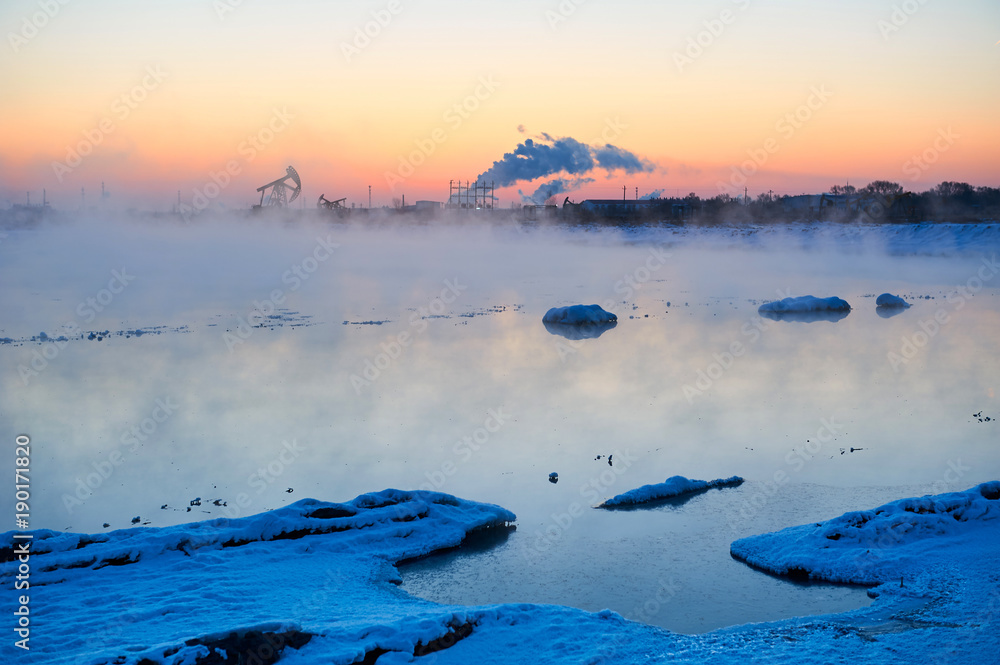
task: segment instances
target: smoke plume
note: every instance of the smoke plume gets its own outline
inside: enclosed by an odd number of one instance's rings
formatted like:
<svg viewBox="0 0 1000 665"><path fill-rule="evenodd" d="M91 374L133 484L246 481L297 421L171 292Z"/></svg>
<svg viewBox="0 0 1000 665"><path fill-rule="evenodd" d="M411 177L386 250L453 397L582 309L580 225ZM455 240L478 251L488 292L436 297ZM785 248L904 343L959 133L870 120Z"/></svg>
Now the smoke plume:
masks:
<svg viewBox="0 0 1000 665"><path fill-rule="evenodd" d="M653 172L657 165L622 148L609 144L602 146L591 146L570 137L556 138L544 133L540 139L527 139L497 161L487 170L478 176L478 181L495 183L496 187L504 187L523 181L528 181L561 173L583 176L598 168L608 171L622 170L626 173Z"/></svg>
<svg viewBox="0 0 1000 665"><path fill-rule="evenodd" d="M521 197L523 203L543 204L553 197L563 193L573 191L596 181L592 178L584 177L567 179L561 178L557 178L541 184L532 194L528 195L520 190L518 192Z"/></svg>

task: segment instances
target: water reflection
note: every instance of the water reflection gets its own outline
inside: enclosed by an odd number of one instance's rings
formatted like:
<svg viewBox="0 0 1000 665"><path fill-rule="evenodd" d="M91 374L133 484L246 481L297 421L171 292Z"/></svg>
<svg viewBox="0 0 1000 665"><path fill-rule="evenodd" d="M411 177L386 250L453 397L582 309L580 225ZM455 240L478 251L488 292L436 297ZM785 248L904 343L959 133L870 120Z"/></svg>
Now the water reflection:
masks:
<svg viewBox="0 0 1000 665"><path fill-rule="evenodd" d="M630 613L661 580L684 580L661 624L690 632L733 622L839 609L867 602L862 593L797 591L729 561L728 543L738 537L865 508L902 496L959 489L1000 477L993 424L974 421L968 414L1000 415L995 396L1000 367L1000 300L992 283L958 308L945 297L977 272L976 259L720 250L683 246L627 299L614 286L646 262L650 246L597 235L530 237L497 229L335 230L340 249L298 284L282 280L330 230L311 227L270 228L251 224L238 228L62 230L57 234L12 233L0 247L0 293L8 318L0 337L21 338L57 330L125 264L137 277L87 328L117 330L167 326L164 334L71 341L25 381L21 370L43 346L0 346L0 416L4 432L33 437L33 526L88 531L127 527L136 514L158 526L215 516L240 516L284 505L307 496L336 501L388 487L434 489L505 506L519 515L518 531L479 556L454 559L462 571L440 569L440 588L470 589L459 601L535 600ZM916 299L909 316L885 320L866 307L834 326L796 326L757 317L755 299L791 285L799 292L836 292L856 301L889 287ZM695 478L745 476L746 485L643 511L592 511L603 498L678 474ZM570 344L537 323L552 302L601 302L614 298L620 325L593 344ZM310 326L242 327L254 309L269 301L309 319ZM921 326L943 309L949 318L930 335ZM493 581L473 589L462 578ZM612 454L614 467L594 457Z"/></svg>
<svg viewBox="0 0 1000 665"><path fill-rule="evenodd" d="M563 324L543 321L543 325L548 332L554 335L558 335L573 341L598 338L606 332L617 327L617 321L612 321L601 323L592 323L576 325Z"/></svg>
<svg viewBox="0 0 1000 665"><path fill-rule="evenodd" d="M699 633L738 623L849 610L870 604L864 588L820 583L805 583L761 573L730 557L728 544L735 538L792 521L807 522L823 514L826 506L859 506L893 494L888 490L848 490L802 485L791 489L781 504L732 528L721 525L731 503L738 503L762 488L751 483L746 494L743 487L733 489L729 497L722 491L705 493L680 506L647 511L618 511L588 510L578 515L569 527L556 532L551 518L540 535L522 527L509 540L493 548L472 552L454 551L400 567L404 590L439 602L464 605L475 605L501 602L534 602L567 604L593 611L610 608L629 618L650 622L676 632ZM656 596L660 599L654 605L646 604Z"/></svg>
<svg viewBox="0 0 1000 665"><path fill-rule="evenodd" d="M907 308L899 307L893 307L879 306L875 308L878 316L885 319L889 319L905 312Z"/></svg>
<svg viewBox="0 0 1000 665"><path fill-rule="evenodd" d="M852 310L823 310L819 311L806 311L798 312L792 311L786 312L760 311L761 316L770 320L776 321L799 322L803 323L822 322L828 322L835 323L848 317Z"/></svg>

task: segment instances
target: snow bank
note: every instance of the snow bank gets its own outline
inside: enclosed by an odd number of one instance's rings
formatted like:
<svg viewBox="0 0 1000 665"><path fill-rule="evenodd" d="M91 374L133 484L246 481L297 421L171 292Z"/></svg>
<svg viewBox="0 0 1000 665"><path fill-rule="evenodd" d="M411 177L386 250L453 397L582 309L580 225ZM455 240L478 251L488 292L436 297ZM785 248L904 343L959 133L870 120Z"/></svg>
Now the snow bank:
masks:
<svg viewBox="0 0 1000 665"><path fill-rule="evenodd" d="M569 325L605 324L617 321L617 316L605 310L597 304L590 305L577 305L553 308L547 311L543 318L543 322L547 323Z"/></svg>
<svg viewBox="0 0 1000 665"><path fill-rule="evenodd" d="M601 503L597 508L611 508L636 505L664 499L678 497L707 490L713 488L734 487L743 483L744 479L738 476L728 478L709 481L689 479L679 475L668 478L664 483L646 485L615 496Z"/></svg>
<svg viewBox="0 0 1000 665"><path fill-rule="evenodd" d="M30 583L31 663L49 665L109 664L215 665L224 662L280 662L284 665L375 663L497 664L544 662L559 665L584 662L629 665L636 662L719 663L849 662L853 663L994 662L1000 650L1000 620L995 607L1000 594L1000 481L965 492L899 501L825 522L738 541L732 551L757 565L787 574L795 568L829 578L895 582L881 586L874 605L844 614L734 627L703 635L680 635L626 620L609 610L595 613L551 605L510 604L475 607L436 604L400 592L394 562L459 544L473 530L505 526L515 517L508 510L436 493L387 490L340 503L305 500L278 510L235 520L218 520L158 529L134 529L91 535L33 531ZM0 573L0 584L9 591L18 567L8 547ZM0 662L19 662L27 656L9 639L0 644ZM14 613L14 592L0 597L0 610ZM696 481L669 479L679 488ZM652 594L645 603L670 602ZM895 583L902 571L905 589Z"/></svg>
<svg viewBox="0 0 1000 665"><path fill-rule="evenodd" d="M758 310L759 313L770 313L781 314L792 313L825 312L829 311L836 312L850 311L851 307L845 300L837 297L820 298L811 296L791 297L766 303L760 306Z"/></svg>
<svg viewBox="0 0 1000 665"><path fill-rule="evenodd" d="M468 533L482 529L507 526L517 520L514 514L498 506L465 501L440 492L388 490L362 495L347 503L334 503L305 499L273 511L236 519L225 518L161 528L135 528L91 535L40 530L35 532L31 552L46 572L60 569L87 568L99 569L109 565L122 565L172 552L192 553L199 550L223 549L257 543L337 533L338 548L348 551L376 547L384 555L399 560L424 556L438 549L458 546ZM399 524L407 524L406 535L400 539ZM0 542L11 542L11 531ZM8 565L0 569L0 576L8 572Z"/></svg>
<svg viewBox="0 0 1000 665"><path fill-rule="evenodd" d="M883 293L877 297L876 302L877 307L886 308L897 309L907 308L912 306L901 297L887 293Z"/></svg>
<svg viewBox="0 0 1000 665"><path fill-rule="evenodd" d="M438 492L386 490L339 504L307 499L277 510L234 520L221 519L162 528L138 528L91 535L35 531L30 542L32 640L30 646L34 663L137 663L146 658L155 663L212 662L208 654L215 649L242 651L225 662L266 662L271 651L282 651L282 663L300 649L313 651L312 662L351 663L375 649L428 653L441 638L465 636L471 628L466 615L400 593L394 586L400 579L391 564L460 545L471 532L509 526L516 516L499 506L466 501ZM10 585L19 565L8 547L0 573L0 583ZM7 661L7 644L0 646L0 663ZM2 543L19 543L7 532Z"/></svg>
<svg viewBox="0 0 1000 665"><path fill-rule="evenodd" d="M941 549L954 536L971 535L978 541L1000 542L1000 481L991 481L965 491L899 500L872 510L851 512L825 522L788 528L778 532L741 539L731 545L732 556L754 566L779 575L836 582L873 585L899 579L926 565L925 557L928 551Z"/></svg>

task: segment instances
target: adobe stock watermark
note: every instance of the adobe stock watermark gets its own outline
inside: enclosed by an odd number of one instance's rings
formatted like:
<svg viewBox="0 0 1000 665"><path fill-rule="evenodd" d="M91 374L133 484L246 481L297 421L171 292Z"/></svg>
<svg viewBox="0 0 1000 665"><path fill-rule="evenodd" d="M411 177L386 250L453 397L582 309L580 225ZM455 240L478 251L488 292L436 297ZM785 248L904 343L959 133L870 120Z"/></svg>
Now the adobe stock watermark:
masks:
<svg viewBox="0 0 1000 665"><path fill-rule="evenodd" d="M870 571L880 563L883 551L905 543L913 525L905 520L894 520L891 524L866 524L865 528L869 529L874 525L874 531L870 531L870 535L877 535L878 539L871 543L864 553L857 553L852 562L860 575ZM929 494L934 495L953 491L952 486L958 483L972 468L964 465L958 458L947 462L947 467L941 478L933 483L929 489Z"/></svg>
<svg viewBox="0 0 1000 665"><path fill-rule="evenodd" d="M226 17L244 4L244 0L213 0L213 8L220 21L225 20Z"/></svg>
<svg viewBox="0 0 1000 665"><path fill-rule="evenodd" d="M416 148L406 155L398 155L398 165L395 171L384 171L384 177L389 188L394 190L396 186L402 184L435 153L439 146L447 142L450 134L456 131L494 94L501 84L493 79L492 75L479 77L478 84L472 92L443 113L442 119L446 125L434 128L426 137L413 140Z"/></svg>
<svg viewBox="0 0 1000 665"><path fill-rule="evenodd" d="M524 556L529 559L543 555L563 539L575 521L583 515L587 505L594 508L607 498L607 493L617 482L620 476L624 474L639 460L628 451L615 450L612 454L616 464L604 468L601 473L590 478L587 482L580 485L578 492L584 503L574 501L568 504L565 511L551 513L544 529L536 529L532 537L529 547L524 550Z"/></svg>
<svg viewBox="0 0 1000 665"><path fill-rule="evenodd" d="M551 30L554 31L562 24L568 21L587 0L561 0L554 9L546 9L544 16Z"/></svg>
<svg viewBox="0 0 1000 665"><path fill-rule="evenodd" d="M657 581L656 591L640 605L633 608L631 614L628 618L632 621L651 625L659 615L663 606L667 605L682 589L683 585L671 577L665 579L661 577ZM631 652L628 648L633 638L630 632L618 630L613 632L609 638L602 641L596 657L586 662L593 663L619 662L623 660L617 650L624 648Z"/></svg>
<svg viewBox="0 0 1000 665"><path fill-rule="evenodd" d="M291 441L283 440L276 455L265 464L258 468L247 477L246 482L248 488L255 490L252 496L249 492L239 492L232 502L228 502L223 508L223 512L227 518L234 519L246 514L246 510L252 506L255 499L272 487L299 458L307 450L293 438Z"/></svg>
<svg viewBox="0 0 1000 665"><path fill-rule="evenodd" d="M982 652L983 645L993 638L1000 615L1000 589L994 586L989 591L988 602L977 603L975 624L967 624L970 630L964 630L959 634L934 645L936 650L933 654L929 653L921 656L921 661L927 665L961 665L967 662L969 654Z"/></svg>
<svg viewBox="0 0 1000 665"><path fill-rule="evenodd" d="M110 479L118 468L122 466L139 448L143 443L151 439L164 423L178 411L179 407L170 397L156 399L150 413L137 424L123 430L118 438L119 446L97 461L90 463L93 471L75 478L76 484L73 493L64 492L61 498L65 509L70 516L74 510L84 505L104 483Z"/></svg>
<svg viewBox="0 0 1000 665"><path fill-rule="evenodd" d="M31 437L26 434L19 434L14 437L14 489L9 495L16 501L13 505L14 521L18 531L13 533L11 545L11 556L4 561L17 562L16 571L12 568L10 576L13 591L28 591L31 586L31 547L34 535L26 532L30 525L31 511ZM16 596L18 609L13 613L15 626L13 630L20 639L13 642L16 647L30 651L30 635L31 631L30 604L30 592Z"/></svg>
<svg viewBox="0 0 1000 665"><path fill-rule="evenodd" d="M596 145L609 144L621 136L630 126L621 121L620 116L615 116L615 119L606 118L600 136L590 141L590 145Z"/></svg>
<svg viewBox="0 0 1000 665"><path fill-rule="evenodd" d="M951 314L943 307L936 310L932 318L918 321L919 330L902 338L899 352L888 351L887 360L896 373L918 355L920 350L924 348L940 333L941 329L951 321ZM995 255L990 259L984 259L976 274L967 280L964 285L959 285L945 297L945 301L952 306L952 312L958 312L1000 272L1000 266Z"/></svg>
<svg viewBox="0 0 1000 665"><path fill-rule="evenodd" d="M758 314L753 316L741 326L740 333L746 339L746 343L739 340L732 341L727 349L720 353L713 353L713 361L703 370L699 369L696 374L696 381L692 384L685 383L682 387L682 392L690 405L694 404L695 399L713 388L716 382L722 378L726 372L733 367L737 359L745 355L749 346L753 345L761 338L761 334L772 326L774 322L768 322ZM777 290L778 300L790 297L791 290L787 288L783 291Z"/></svg>
<svg viewBox="0 0 1000 665"><path fill-rule="evenodd" d="M18 53L22 47L38 36L43 29L54 19L71 0L38 0L37 5L40 10L22 18L21 26L18 32L8 32L8 41L13 52Z"/></svg>
<svg viewBox="0 0 1000 665"><path fill-rule="evenodd" d="M811 86L809 94L804 103L787 113L776 122L774 128L779 137L785 141L791 140L800 129L813 118L814 114L824 107L833 95L824 84ZM717 187L720 194L733 190L741 191L749 180L753 176L768 162L771 157L780 151L782 143L774 136L765 139L761 147L747 150L749 158L738 166L733 166L729 182L717 181Z"/></svg>
<svg viewBox="0 0 1000 665"><path fill-rule="evenodd" d="M972 467L967 466L962 463L961 459L951 459L947 461L947 467L940 478L930 485L926 494L934 495L954 491L957 484L964 478L966 474L972 471Z"/></svg>
<svg viewBox="0 0 1000 665"><path fill-rule="evenodd" d="M497 433L513 416L509 413L504 413L504 407L500 406L495 409L488 409L486 417L482 425L455 442L451 450L457 461L449 459L444 461L438 469L424 473L427 481L419 486L419 490L434 491L440 491L451 477L455 475L462 466L466 464L481 450L488 444L493 435Z"/></svg>
<svg viewBox="0 0 1000 665"><path fill-rule="evenodd" d="M706 20L702 22L703 29L693 36L689 36L685 48L681 51L674 51L673 59L679 73L683 74L685 67L691 65L705 53L727 29L731 25L737 21L738 14L728 8L720 11L717 17ZM739 11L745 11L751 5L751 0L731 0L732 4L736 5Z"/></svg>
<svg viewBox="0 0 1000 665"><path fill-rule="evenodd" d="M295 116L288 111L286 107L272 109L272 115L261 129L254 134L248 136L236 147L237 159L228 160L222 170L209 172L207 181L201 186L193 189L191 203L179 205L178 211L187 222L193 214L204 211L243 171L244 167L252 163L260 153L276 140L277 136L286 130Z"/></svg>
<svg viewBox="0 0 1000 665"><path fill-rule="evenodd" d="M403 10L402 0L389 0L384 9L370 11L372 20L368 21L362 26L356 26L351 42L340 42L340 48L342 53L348 63L370 46L373 40L379 37L382 33Z"/></svg>
<svg viewBox="0 0 1000 665"><path fill-rule="evenodd" d="M145 74L139 82L112 102L109 112L97 122L96 127L82 131L83 139L66 148L66 158L62 161L52 161L51 166L58 182L62 183L65 177L82 164L85 158L92 154L96 148L104 142L107 136L114 133L119 127L118 123L124 122L169 76L168 72L163 71L159 65L150 65L145 68Z"/></svg>
<svg viewBox="0 0 1000 665"><path fill-rule="evenodd" d="M36 377L49 366L69 344L70 338L82 337L83 331L79 323L74 320L62 325L63 335L53 338L43 335L44 340L39 348L33 350L31 360L26 364L19 364L18 372L24 386L28 386L32 378ZM119 270L112 270L107 286L79 303L75 310L76 315L86 323L92 323L102 311L103 313L136 277L127 272L126 267Z"/></svg>
<svg viewBox="0 0 1000 665"><path fill-rule="evenodd" d="M809 462L817 457L823 450L825 445L833 441L843 428L842 424L837 422L834 415L827 419L823 417L815 435L801 447L792 448L784 457L785 466L775 470L770 479L765 481L751 496L741 500L738 509L731 511L727 519L728 525L733 532L739 531L740 520L747 521L754 517L767 506L774 497L780 493L782 487L788 484L793 476L801 472Z"/></svg>
<svg viewBox="0 0 1000 665"><path fill-rule="evenodd" d="M269 319L285 301L287 297L285 289L276 288L262 301L253 300L252 307L246 317L238 316L235 333L227 330L222 333L222 338L231 355L237 347L244 343L252 336L254 329L266 323ZM289 287L288 292L295 292L316 273L320 266L331 258L340 244L333 241L330 234L326 238L318 237L312 252L282 274L281 281Z"/></svg>
<svg viewBox="0 0 1000 665"><path fill-rule="evenodd" d="M955 133L950 126L946 129L940 129L932 144L918 155L914 155L902 165L902 171L912 181L916 181L939 160L942 155L950 149L961 136Z"/></svg>
<svg viewBox="0 0 1000 665"><path fill-rule="evenodd" d="M350 375L349 381L356 394L360 396L363 388L369 387L376 381L402 356L404 351L412 345L417 336L426 331L429 326L427 319L431 317L439 317L444 315L448 308L467 288L456 279L444 279L444 286L439 295L431 300L426 307L421 307L411 314L409 321L410 330L401 332L380 344L381 351L374 356L364 360L363 369Z"/></svg>
<svg viewBox="0 0 1000 665"><path fill-rule="evenodd" d="M897 4L893 4L888 20L884 19L878 19L876 25L884 41L888 42L891 35L901 30L910 20L929 0L905 0L901 3Z"/></svg>
<svg viewBox="0 0 1000 665"><path fill-rule="evenodd" d="M626 274L613 285L613 292L624 300L629 300L647 283L652 280L656 272L665 266L672 255L661 246L649 248L649 254L645 260L635 267L631 273ZM578 352L585 345L585 339L568 339L560 338L555 341L555 347L561 361L565 363L568 357ZM601 308L611 311L619 301L609 297L604 302ZM585 324L579 327L582 333L599 326L597 324Z"/></svg>

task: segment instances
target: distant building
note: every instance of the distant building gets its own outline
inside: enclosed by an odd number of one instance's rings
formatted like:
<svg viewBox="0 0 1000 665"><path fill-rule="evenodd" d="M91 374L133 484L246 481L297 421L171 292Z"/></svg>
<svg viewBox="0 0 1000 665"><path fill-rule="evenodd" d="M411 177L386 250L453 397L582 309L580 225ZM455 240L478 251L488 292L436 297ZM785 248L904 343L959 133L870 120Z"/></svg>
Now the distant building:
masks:
<svg viewBox="0 0 1000 665"><path fill-rule="evenodd" d="M658 199L641 199L637 200L611 199L586 199L578 206L581 210L606 217L635 217L653 213L662 207L662 201Z"/></svg>
<svg viewBox="0 0 1000 665"><path fill-rule="evenodd" d="M554 218L558 212L558 207L555 205L533 205L529 204L521 207L521 212L522 218L526 221L535 221Z"/></svg>
<svg viewBox="0 0 1000 665"><path fill-rule="evenodd" d="M817 217L823 202L824 195L798 195L782 197L779 201L784 211L810 217Z"/></svg>
<svg viewBox="0 0 1000 665"><path fill-rule="evenodd" d="M431 217L441 210L444 205L440 202L423 200L418 201L411 205L405 205L398 208L398 212L405 213L417 214L428 217Z"/></svg>

